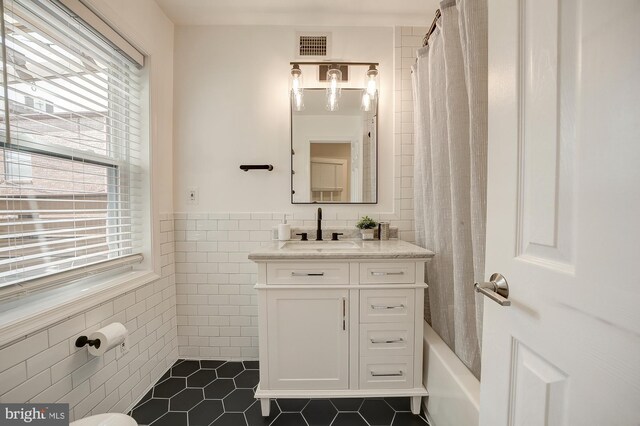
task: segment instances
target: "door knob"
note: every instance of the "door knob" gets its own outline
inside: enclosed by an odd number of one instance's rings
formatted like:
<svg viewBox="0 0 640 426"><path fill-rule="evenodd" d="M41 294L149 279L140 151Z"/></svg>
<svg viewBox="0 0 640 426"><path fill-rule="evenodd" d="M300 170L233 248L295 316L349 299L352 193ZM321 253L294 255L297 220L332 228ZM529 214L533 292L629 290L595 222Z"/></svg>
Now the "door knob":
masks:
<svg viewBox="0 0 640 426"><path fill-rule="evenodd" d="M477 281L474 285L475 290L490 298L490 299L503 306L510 306L511 302L507 299L509 295L509 288L506 278L499 273L495 273L490 276L489 282L477 283Z"/></svg>

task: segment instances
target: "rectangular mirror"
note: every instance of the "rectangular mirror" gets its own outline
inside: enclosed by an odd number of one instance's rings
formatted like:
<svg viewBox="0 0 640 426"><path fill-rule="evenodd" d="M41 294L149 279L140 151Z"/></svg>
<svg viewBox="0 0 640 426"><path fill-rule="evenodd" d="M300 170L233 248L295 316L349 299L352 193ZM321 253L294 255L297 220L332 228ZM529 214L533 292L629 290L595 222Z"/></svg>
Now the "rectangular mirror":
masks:
<svg viewBox="0 0 640 426"><path fill-rule="evenodd" d="M292 172L292 204L317 203L358 203L373 204L377 203L377 96L372 99L367 112L362 109L364 89L342 88L337 110L328 112L326 89L322 88L304 89L304 108L299 111L291 104Z"/></svg>

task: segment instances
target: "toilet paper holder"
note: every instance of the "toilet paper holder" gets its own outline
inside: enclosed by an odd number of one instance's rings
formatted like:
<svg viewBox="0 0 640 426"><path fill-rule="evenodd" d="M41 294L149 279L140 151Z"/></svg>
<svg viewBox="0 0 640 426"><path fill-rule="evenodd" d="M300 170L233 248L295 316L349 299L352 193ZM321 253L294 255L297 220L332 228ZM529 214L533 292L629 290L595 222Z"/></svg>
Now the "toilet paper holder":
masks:
<svg viewBox="0 0 640 426"><path fill-rule="evenodd" d="M86 346L84 345L94 346L95 348L99 348L101 343L100 339L97 339L91 340L86 336L82 336L78 337L75 343L75 346L79 348Z"/></svg>

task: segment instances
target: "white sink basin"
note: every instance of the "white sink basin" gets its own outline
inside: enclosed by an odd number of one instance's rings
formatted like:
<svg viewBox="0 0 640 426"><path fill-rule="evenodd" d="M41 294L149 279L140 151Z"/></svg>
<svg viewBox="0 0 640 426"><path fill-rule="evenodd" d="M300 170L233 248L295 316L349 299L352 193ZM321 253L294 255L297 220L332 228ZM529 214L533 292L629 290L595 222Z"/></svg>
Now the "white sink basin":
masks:
<svg viewBox="0 0 640 426"><path fill-rule="evenodd" d="M361 248L358 244L352 241L287 241L281 247L282 249L291 250L309 251L310 250L334 251L343 250L352 250Z"/></svg>

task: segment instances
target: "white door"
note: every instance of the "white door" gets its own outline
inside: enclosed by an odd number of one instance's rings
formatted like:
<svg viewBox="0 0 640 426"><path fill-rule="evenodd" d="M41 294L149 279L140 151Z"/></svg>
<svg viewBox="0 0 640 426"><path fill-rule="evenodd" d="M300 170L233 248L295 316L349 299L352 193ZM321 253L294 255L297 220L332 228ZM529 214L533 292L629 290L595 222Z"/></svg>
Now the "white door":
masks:
<svg viewBox="0 0 640 426"><path fill-rule="evenodd" d="M511 306L501 306L485 297L482 355L481 402L481 425L640 425L640 269L640 139L640 0L595 1L559 0L489 0L489 132L487 252L486 273L502 273L509 283Z"/></svg>
<svg viewBox="0 0 640 426"><path fill-rule="evenodd" d="M348 290L342 289L314 290L309 289L287 290L267 290L267 318L269 378L269 389L295 389L299 390L338 389L347 389L349 376L348 335L349 325L347 316Z"/></svg>

